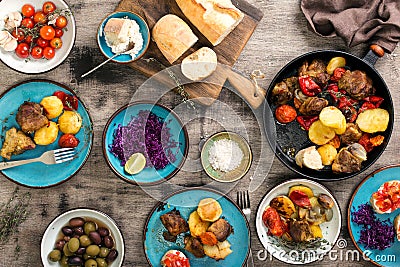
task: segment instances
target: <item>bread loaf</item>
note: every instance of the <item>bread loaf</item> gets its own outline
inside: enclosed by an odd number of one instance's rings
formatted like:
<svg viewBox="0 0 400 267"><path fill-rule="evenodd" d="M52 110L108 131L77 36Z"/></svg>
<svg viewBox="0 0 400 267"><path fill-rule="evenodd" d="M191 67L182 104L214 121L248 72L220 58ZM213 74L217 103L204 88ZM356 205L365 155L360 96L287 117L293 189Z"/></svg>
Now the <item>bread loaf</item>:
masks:
<svg viewBox="0 0 400 267"><path fill-rule="evenodd" d="M217 56L215 52L211 49L207 47L203 47L183 59L181 66L181 70L184 75L189 79L193 81L198 81L203 79L209 76L216 70L217 66Z"/></svg>
<svg viewBox="0 0 400 267"><path fill-rule="evenodd" d="M193 33L189 26L180 18L176 15L168 14L159 19L153 28L152 33L153 39L162 53L171 64L177 60L180 56L196 43L198 39Z"/></svg>
<svg viewBox="0 0 400 267"><path fill-rule="evenodd" d="M245 15L241 11L234 6L230 0L175 0L184 14L211 43L215 46L219 44L241 21Z"/></svg>

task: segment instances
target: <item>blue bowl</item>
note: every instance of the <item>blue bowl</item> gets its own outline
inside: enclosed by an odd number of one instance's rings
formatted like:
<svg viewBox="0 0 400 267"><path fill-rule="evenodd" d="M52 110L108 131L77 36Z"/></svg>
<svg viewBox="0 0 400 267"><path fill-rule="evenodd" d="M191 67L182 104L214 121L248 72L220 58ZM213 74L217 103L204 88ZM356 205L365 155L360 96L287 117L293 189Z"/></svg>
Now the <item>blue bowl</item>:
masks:
<svg viewBox="0 0 400 267"><path fill-rule="evenodd" d="M102 142L103 154L107 163L113 172L119 177L127 182L138 185L153 185L161 183L173 177L181 168L187 156L189 143L188 138L188 134L186 129L181 121L173 111L166 107L161 105L148 102L134 102L122 107L113 114L106 124L103 134L103 144ZM157 170L152 166L146 167L139 173L132 175L125 172L120 160L115 155L110 152L110 147L114 140L114 133L119 125L125 126L131 121L132 117L136 117L141 110L150 111L160 118L164 121L163 127L169 127L172 141L177 142L177 147L171 149L172 153L175 155L176 159L168 164L162 169Z"/></svg>
<svg viewBox="0 0 400 267"><path fill-rule="evenodd" d="M105 26L109 19L114 18L127 18L136 21L139 26L143 39L144 43L142 49L137 53L136 57L132 58L131 55L126 54L122 54L112 59L114 62L126 64L135 61L144 55L148 48L150 41L150 33L149 28L147 24L143 18L137 14L130 12L123 11L125 12L115 12L107 16L101 23L98 29L97 36L97 42L101 52L105 57L110 58L115 55L107 44L105 38L103 30Z"/></svg>

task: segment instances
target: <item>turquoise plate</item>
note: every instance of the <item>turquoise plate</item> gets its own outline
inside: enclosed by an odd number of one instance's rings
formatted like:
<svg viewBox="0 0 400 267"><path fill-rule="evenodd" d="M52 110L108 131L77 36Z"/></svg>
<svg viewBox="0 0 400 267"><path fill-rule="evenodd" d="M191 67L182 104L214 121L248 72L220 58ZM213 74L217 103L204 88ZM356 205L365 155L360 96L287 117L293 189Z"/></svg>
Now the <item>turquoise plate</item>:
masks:
<svg viewBox="0 0 400 267"><path fill-rule="evenodd" d="M184 163L187 155L189 142L186 128L178 117L173 111L166 107L161 105L148 102L134 102L122 107L113 114L106 124L103 134L103 151L106 161L113 172L122 179L130 183L140 185L154 185L165 181L173 177L180 169ZM110 147L114 140L114 133L118 126L119 125L127 125L133 116L134 118L142 110L150 111L165 121L165 126L170 128L171 139L176 142L178 142L178 147L171 149L172 153L176 156L176 160L174 162L170 162L164 169L157 170L153 167L145 167L140 173L133 175L126 173L119 159L110 152Z"/></svg>
<svg viewBox="0 0 400 267"><path fill-rule="evenodd" d="M88 158L91 150L93 140L92 121L89 114L79 97L79 103L78 112L81 116L83 121L81 130L75 136L81 141L76 149L77 156L74 160L59 164L51 165L46 165L42 163L33 163L3 170L0 172L5 176L12 181L24 186L39 188L48 187L59 184L67 180L77 173L84 164ZM63 91L69 94L75 95L74 91L61 84L47 80L29 80L16 85L9 89L0 96L0 113L2 137L0 141L0 147L2 147L6 131L12 127L20 128L15 119L18 108L25 101L31 101L39 103L43 97L52 95L56 91ZM27 151L17 156L12 156L11 160L15 160L28 159L38 157L44 152L50 150L59 148L58 139L53 143L46 146L37 146L35 149Z"/></svg>
<svg viewBox="0 0 400 267"><path fill-rule="evenodd" d="M136 21L139 26L143 39L143 46L141 50L137 54L135 58L133 58L129 55L125 54L122 54L113 58L112 61L119 63L129 63L134 61L138 59L143 56L145 52L146 52L150 42L150 32L147 24L144 19L140 16L134 13L130 12L114 12L106 17L101 23L98 29L97 38L97 42L101 52L105 56L109 58L115 55L107 44L105 38L103 30L106 24L110 18L128 18L132 20Z"/></svg>
<svg viewBox="0 0 400 267"><path fill-rule="evenodd" d="M222 267L245 266L249 251L250 241L250 235L248 223L238 206L228 197L217 191L209 189L192 188L183 190L175 193L160 202L154 207L147 220L144 230L144 248L145 254L150 266L160 266L160 261L163 256L168 250L173 249L179 250L185 254L189 259L191 267ZM187 220L192 212L195 211L200 200L206 198L214 198L219 202L222 208L222 217L226 219L232 226L235 232L227 238L231 246L232 253L223 260L217 261L209 257L197 258L185 250L183 242L184 234L179 235L176 242L169 242L164 240L163 233L166 230L159 217L175 208L180 211L181 216Z"/></svg>
<svg viewBox="0 0 400 267"><path fill-rule="evenodd" d="M395 236L395 240L391 247L384 250L372 250L359 243L360 233L362 227L353 222L351 212L357 209L362 204L369 203L371 195L378 190L379 187L385 182L393 180L399 180L400 174L400 165L390 166L377 170L365 178L356 189L351 199L348 210L348 229L352 240L356 247L367 259L368 256L371 262L379 266L399 266L400 262L400 243ZM394 219L400 213L399 209L389 214L381 214L375 213L376 217L383 221L389 219L392 224Z"/></svg>

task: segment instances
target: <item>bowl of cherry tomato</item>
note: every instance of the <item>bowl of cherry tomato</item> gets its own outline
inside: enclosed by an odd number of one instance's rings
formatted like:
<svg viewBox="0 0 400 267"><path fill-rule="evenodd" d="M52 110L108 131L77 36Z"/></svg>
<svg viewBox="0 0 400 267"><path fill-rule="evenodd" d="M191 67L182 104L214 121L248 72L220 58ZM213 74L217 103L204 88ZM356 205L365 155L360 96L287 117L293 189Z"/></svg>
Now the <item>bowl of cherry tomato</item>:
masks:
<svg viewBox="0 0 400 267"><path fill-rule="evenodd" d="M66 3L62 0L45 1L43 0L31 0L28 2L22 2L10 0L2 0L0 4L0 60L5 64L11 68L22 73L33 74L41 73L49 71L61 64L68 56L74 44L76 33L75 21L71 11Z"/></svg>

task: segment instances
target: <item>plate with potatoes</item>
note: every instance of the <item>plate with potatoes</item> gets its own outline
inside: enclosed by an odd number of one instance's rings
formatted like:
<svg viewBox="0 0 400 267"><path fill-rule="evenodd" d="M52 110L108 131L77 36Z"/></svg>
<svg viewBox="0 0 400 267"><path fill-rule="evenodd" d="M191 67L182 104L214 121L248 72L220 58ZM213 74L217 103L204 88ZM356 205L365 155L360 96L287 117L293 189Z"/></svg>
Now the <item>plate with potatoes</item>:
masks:
<svg viewBox="0 0 400 267"><path fill-rule="evenodd" d="M368 62L368 56L363 60L346 52L330 50L308 52L296 58L283 67L271 82L267 94L267 101L274 114L274 130L264 127L271 144L276 144L275 149L277 157L290 169L307 178L327 181L344 179L352 177L362 172L374 163L384 151L392 134L394 119L394 111L392 99L388 88L385 82L379 74L372 66L374 62ZM267 115L264 120L269 120ZM265 125L271 125L269 121Z"/></svg>
<svg viewBox="0 0 400 267"><path fill-rule="evenodd" d="M179 251L180 256L193 267L208 266L245 266L249 251L250 243L250 235L248 223L239 207L227 196L215 190L202 188L192 188L179 191L167 197L153 208L146 222L144 233L144 248L146 257L150 266L162 266L167 254L173 251Z"/></svg>
<svg viewBox="0 0 400 267"><path fill-rule="evenodd" d="M0 141L0 158L4 162L35 158L50 150L69 147L74 148L75 158L69 161L52 165L48 165L38 162L23 165L7 169L1 171L4 176L15 183L32 188L41 188L53 186L66 181L80 170L88 158L92 147L93 139L92 120L84 104L73 90L64 85L48 80L29 80L12 86L0 96L0 113L2 137Z"/></svg>

